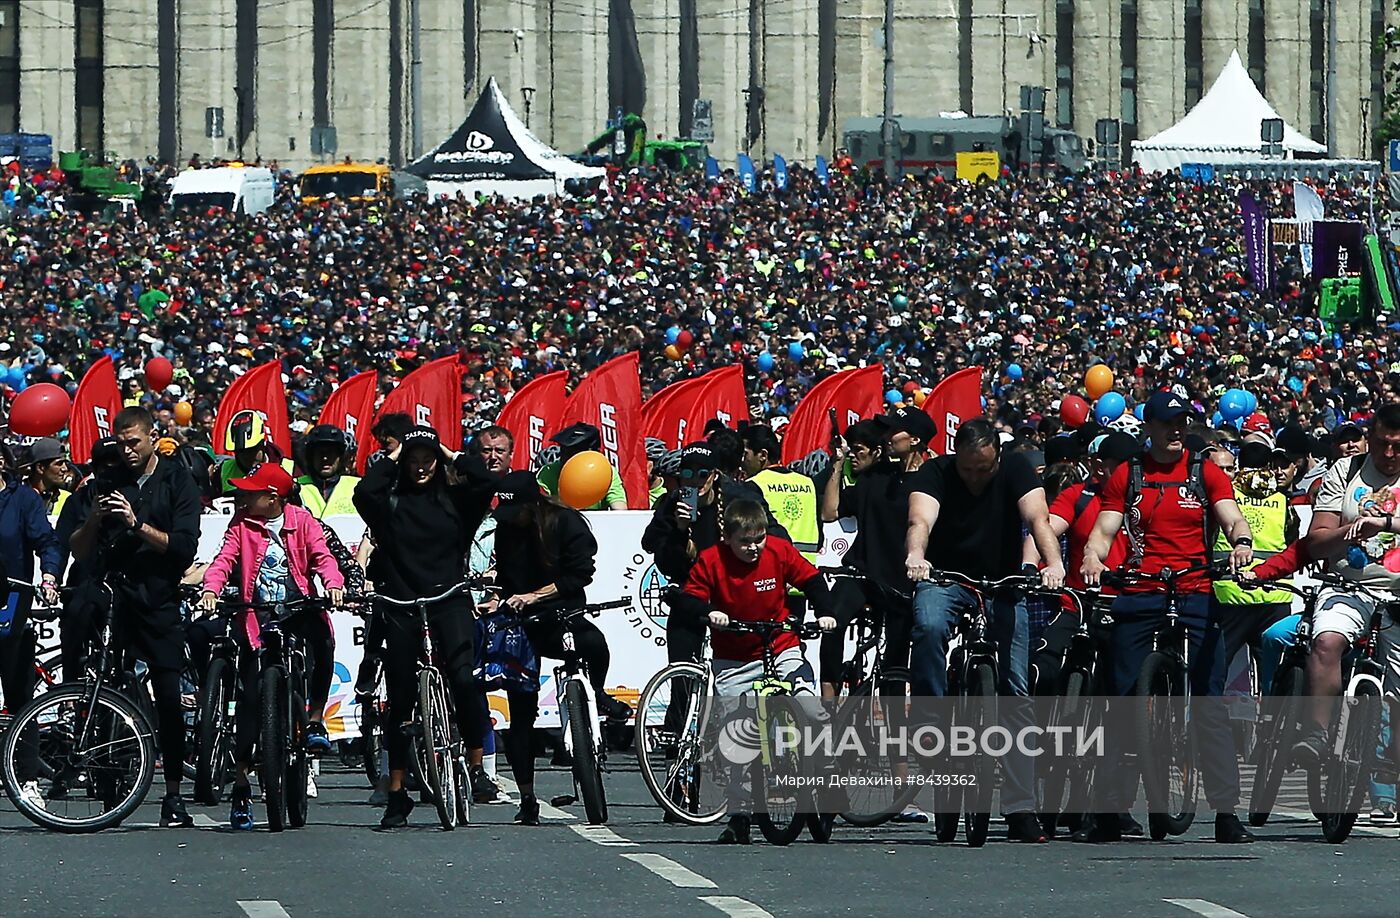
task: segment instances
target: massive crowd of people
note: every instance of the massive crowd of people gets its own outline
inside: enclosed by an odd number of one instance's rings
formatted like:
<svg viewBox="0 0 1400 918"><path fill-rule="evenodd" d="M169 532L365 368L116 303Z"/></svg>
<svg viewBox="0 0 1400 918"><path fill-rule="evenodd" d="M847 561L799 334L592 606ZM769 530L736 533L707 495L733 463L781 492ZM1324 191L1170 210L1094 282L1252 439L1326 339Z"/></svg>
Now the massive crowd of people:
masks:
<svg viewBox="0 0 1400 918"><path fill-rule="evenodd" d="M878 178L833 171L829 186L796 167L789 188L746 194L736 179L708 182L702 173L615 175L609 193L597 199L300 204L288 176L274 208L252 219L144 208L106 221L64 211L60 184L13 181L11 219L0 226L0 357L26 371L29 380L71 384L104 352L116 357L129 404L146 398L159 410L188 399L204 428L233 377L266 360L282 359L297 428L310 424L333 386L360 370L378 369L384 389L429 358L460 352L469 425L488 424L514 388L541 372L565 368L576 378L626 349L641 351L644 396L678 379L743 359L755 417L784 416L818 378L845 367L880 361L889 387L929 386L963 365L985 366L989 415L1006 424L1052 411L1061 394L1079 390L1087 366L1108 363L1132 405L1163 384L1181 384L1207 411L1227 384L1252 390L1274 422L1329 428L1398 392L1400 352L1392 353L1393 317L1334 337L1317 318L1316 284L1302 274L1294 249L1280 248L1276 290L1254 291L1247 275L1235 184L1131 172L1048 178L1012 177L982 185L915 177L891 188ZM1331 218L1368 214L1372 188L1335 182L1319 189ZM176 366L175 386L156 396L144 394L140 365L153 354L168 356ZM1276 217L1291 215L1291 185L1253 183ZM665 356L666 328L689 329L695 341L678 361ZM771 372L758 372L755 358L766 349L777 359Z"/></svg>

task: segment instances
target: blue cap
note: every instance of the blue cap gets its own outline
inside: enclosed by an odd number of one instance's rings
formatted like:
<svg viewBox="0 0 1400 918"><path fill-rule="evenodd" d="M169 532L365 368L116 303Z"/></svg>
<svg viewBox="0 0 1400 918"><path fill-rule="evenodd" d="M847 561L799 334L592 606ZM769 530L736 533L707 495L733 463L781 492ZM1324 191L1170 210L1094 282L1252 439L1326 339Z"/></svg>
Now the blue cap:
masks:
<svg viewBox="0 0 1400 918"><path fill-rule="evenodd" d="M1169 391L1160 391L1153 394L1147 403L1144 410L1144 420L1149 421L1159 420L1164 421L1171 420L1183 414L1192 414L1193 409L1189 401Z"/></svg>

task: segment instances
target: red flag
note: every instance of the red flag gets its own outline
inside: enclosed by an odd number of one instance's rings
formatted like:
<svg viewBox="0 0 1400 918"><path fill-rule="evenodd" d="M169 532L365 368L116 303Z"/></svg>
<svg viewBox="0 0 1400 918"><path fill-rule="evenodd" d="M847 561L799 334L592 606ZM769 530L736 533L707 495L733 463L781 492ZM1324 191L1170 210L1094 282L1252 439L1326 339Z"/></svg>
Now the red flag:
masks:
<svg viewBox="0 0 1400 918"><path fill-rule="evenodd" d="M528 469L533 458L543 447L548 433L557 429L567 398L566 388L568 373L562 370L543 375L531 381L514 394L499 413L496 423L515 434L511 468Z"/></svg>
<svg viewBox="0 0 1400 918"><path fill-rule="evenodd" d="M836 409L838 431L843 433L850 424L879 412L882 400L883 365L877 365L838 373L817 383L799 403L794 411L783 440L783 460L785 464L794 463L816 450L828 448L832 435L829 409Z"/></svg>
<svg viewBox="0 0 1400 918"><path fill-rule="evenodd" d="M461 450L462 440L462 419L461 366L456 354L429 362L410 373L383 401L378 415L400 412L408 414L416 425L431 427L436 430L443 444L453 451Z"/></svg>
<svg viewBox="0 0 1400 918"><path fill-rule="evenodd" d="M365 371L344 382L333 391L322 410L318 423L332 425L346 432L356 442L356 468L362 475L372 450L369 429L373 422L374 408L377 392L377 371Z"/></svg>
<svg viewBox="0 0 1400 918"><path fill-rule="evenodd" d="M92 447L98 439L112 434L111 423L117 412L121 410L122 402L112 360L109 356L104 356L89 368L79 385L74 397L69 422L69 446L72 462L85 465L90 459Z"/></svg>
<svg viewBox="0 0 1400 918"><path fill-rule="evenodd" d="M649 500L647 469L641 422L641 400L638 352L631 352L606 363L586 376L569 397L558 423L560 428L582 422L598 427L601 435L602 451L619 471L630 509L647 509Z"/></svg>
<svg viewBox="0 0 1400 918"><path fill-rule="evenodd" d="M218 453L226 450L225 436L228 423L240 410L251 409L263 415L268 436L285 457L291 457L291 443L285 386L282 381L282 368L279 361L272 361L247 372L230 386L220 403L217 411L212 446Z"/></svg>
<svg viewBox="0 0 1400 918"><path fill-rule="evenodd" d="M742 367L738 364L712 371L698 378L675 383L664 388L645 403L642 409L643 436L662 439L669 449L678 449L686 443L701 438L705 426L716 417L730 427L734 427L738 421L750 419L744 384Z"/></svg>
<svg viewBox="0 0 1400 918"><path fill-rule="evenodd" d="M934 421L943 437L936 437L931 447L936 455L952 454L954 437L961 422L982 415L981 388L983 368L975 366L958 371L938 384L924 402L923 409Z"/></svg>

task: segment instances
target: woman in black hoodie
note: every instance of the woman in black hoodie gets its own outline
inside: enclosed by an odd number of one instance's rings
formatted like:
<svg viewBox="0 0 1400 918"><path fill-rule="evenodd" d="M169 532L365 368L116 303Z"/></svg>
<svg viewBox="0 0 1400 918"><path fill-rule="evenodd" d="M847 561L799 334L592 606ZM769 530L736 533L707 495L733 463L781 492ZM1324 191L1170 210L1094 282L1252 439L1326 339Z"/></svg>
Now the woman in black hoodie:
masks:
<svg viewBox="0 0 1400 918"><path fill-rule="evenodd" d="M592 622L578 618L568 627L552 614L580 608L586 604L585 589L594 577L597 542L582 514L542 494L532 473L514 471L499 481L496 493L496 580L502 607L519 615L543 619L526 625L526 634L538 655L562 658L565 634L572 632L574 647L587 663L590 679L601 708L608 697L603 691L609 663L608 647L601 631ZM507 756L522 797L516 821L525 825L539 825L539 805L533 787L534 763L532 735L538 711L538 692L509 692L510 725L507 737Z"/></svg>
<svg viewBox="0 0 1400 918"><path fill-rule="evenodd" d="M354 504L375 542L376 589L385 596L403 600L436 595L466 578L465 558L473 535L490 507L495 478L488 473L479 458L453 453L442 445L434 429L419 426L406 433L397 448L370 466L354 493ZM402 784L409 761L409 742L400 727L411 719L417 696L416 663L422 647L421 620L415 609L380 604L374 611L386 640L384 666L389 709L385 727L385 743L389 761L388 803L380 827L395 828L405 825L413 804ZM475 621L470 596L464 593L429 608L429 622L442 671L453 695L460 734L466 738L482 735L485 706L473 675L475 663ZM459 480L450 484L445 470L450 463Z"/></svg>

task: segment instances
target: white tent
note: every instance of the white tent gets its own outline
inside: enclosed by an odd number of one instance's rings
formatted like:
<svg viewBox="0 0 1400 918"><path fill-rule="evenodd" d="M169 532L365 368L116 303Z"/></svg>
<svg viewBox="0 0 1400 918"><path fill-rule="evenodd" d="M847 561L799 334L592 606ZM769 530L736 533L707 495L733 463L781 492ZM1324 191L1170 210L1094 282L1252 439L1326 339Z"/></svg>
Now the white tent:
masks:
<svg viewBox="0 0 1400 918"><path fill-rule="evenodd" d="M1261 160L1260 122L1280 116L1253 82L1235 50L1207 93L1178 123L1146 140L1133 143L1133 161L1148 171L1168 171L1186 163L1213 163ZM1286 156L1291 157L1301 154L1326 155L1327 149L1285 123L1282 145Z"/></svg>
<svg viewBox="0 0 1400 918"><path fill-rule="evenodd" d="M577 163L545 144L530 132L508 103L493 77L489 81L462 125L443 143L407 167L405 171L425 180L430 197L487 194L522 199L543 195L562 195L566 193L565 183L571 180L605 180L606 170Z"/></svg>

